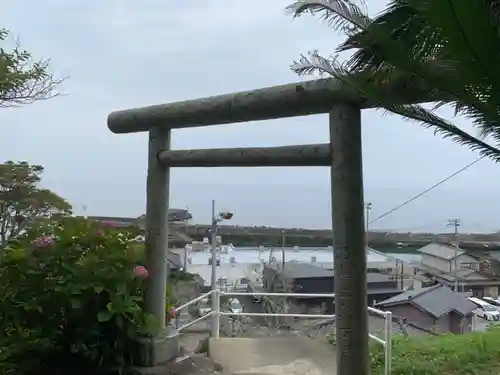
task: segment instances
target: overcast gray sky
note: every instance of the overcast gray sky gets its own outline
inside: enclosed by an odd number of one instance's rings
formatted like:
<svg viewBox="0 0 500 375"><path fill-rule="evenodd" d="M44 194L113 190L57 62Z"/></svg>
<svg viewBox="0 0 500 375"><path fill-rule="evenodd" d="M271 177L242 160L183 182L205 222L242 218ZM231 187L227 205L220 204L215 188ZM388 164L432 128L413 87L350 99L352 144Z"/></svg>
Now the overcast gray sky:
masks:
<svg viewBox="0 0 500 375"><path fill-rule="evenodd" d="M321 22L309 17L293 20L283 13L290 0L210 0L161 1L157 0L42 0L3 1L0 26L10 28L20 39L23 46L37 56L51 57L53 69L57 74L71 76L62 89L67 96L21 108L0 110L2 122L0 159L26 160L46 166L44 184L69 200L80 214L85 205L87 215L138 216L144 212L147 144L146 134L114 135L106 127L106 116L112 110L163 103L281 84L299 80L289 69L292 60L315 48L328 56L343 38ZM216 198L218 207L235 211L234 223L298 227L327 228L330 224L329 172L327 168L266 169L186 169L172 171L171 207L188 207L197 222L208 223L211 198ZM365 198L373 203L372 217L380 214L478 158L476 154L447 140L440 139L418 125L375 111L364 111L363 135ZM483 160L448 183L376 223L373 227L418 231L426 230L445 231L445 221L451 217L461 217L464 231L486 231L500 228L500 202L496 199L500 180L499 166L488 160ZM174 131L173 148L201 148L280 145L325 142L328 138L327 118L323 115L300 118ZM370 0L371 13L381 10L386 1ZM458 123L467 128L467 120L457 119Z"/></svg>

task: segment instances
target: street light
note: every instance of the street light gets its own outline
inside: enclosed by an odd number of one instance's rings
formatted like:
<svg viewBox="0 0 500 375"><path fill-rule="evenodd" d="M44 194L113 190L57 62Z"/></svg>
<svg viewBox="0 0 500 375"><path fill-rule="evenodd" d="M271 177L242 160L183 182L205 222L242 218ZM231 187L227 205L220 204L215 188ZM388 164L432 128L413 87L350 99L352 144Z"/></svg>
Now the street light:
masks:
<svg viewBox="0 0 500 375"><path fill-rule="evenodd" d="M222 212L220 213L219 214L219 221L225 220L229 220L232 219L233 215L233 213L229 212Z"/></svg>
<svg viewBox="0 0 500 375"><path fill-rule="evenodd" d="M212 200L212 224L211 228L212 240L212 260L211 269L212 273L211 286L212 290L215 290L216 286L217 268L217 260L216 262L217 254L217 231L218 225L221 221L226 220L230 220L234 215L233 213L228 211L224 211L217 213L215 211L215 200Z"/></svg>
<svg viewBox="0 0 500 375"><path fill-rule="evenodd" d="M217 252L217 227L220 222L224 220L230 220L233 216L233 212L224 211L216 214L215 209L215 200L212 200L212 223L211 227L212 237L212 260L211 269L212 273L211 280L211 287L212 291L216 291L217 271L217 262L216 258ZM217 294L212 294L212 313L215 314L212 323L212 337L218 337L219 324L219 319L218 314L220 306L220 301Z"/></svg>

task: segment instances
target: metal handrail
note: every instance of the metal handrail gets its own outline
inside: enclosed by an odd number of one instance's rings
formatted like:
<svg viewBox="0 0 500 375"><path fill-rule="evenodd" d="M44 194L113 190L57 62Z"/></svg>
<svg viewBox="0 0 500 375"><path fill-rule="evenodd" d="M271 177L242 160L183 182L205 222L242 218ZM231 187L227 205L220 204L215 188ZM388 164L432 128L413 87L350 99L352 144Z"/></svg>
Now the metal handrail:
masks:
<svg viewBox="0 0 500 375"><path fill-rule="evenodd" d="M178 312L203 299L209 297L213 294L213 291L210 291L206 293L176 308L177 313Z"/></svg>
<svg viewBox="0 0 500 375"><path fill-rule="evenodd" d="M189 322L182 326L177 328L177 331L180 332L187 328L212 316L213 314L213 312L211 310L210 312L190 322Z"/></svg>
<svg viewBox="0 0 500 375"><path fill-rule="evenodd" d="M240 313L230 312L220 312L220 316L240 316L271 317L295 317L315 319L328 318L334 318L336 315L316 314L305 314L283 313L248 313L244 312Z"/></svg>
<svg viewBox="0 0 500 375"><path fill-rule="evenodd" d="M368 336L375 341L379 343L385 347L385 341L374 335L370 333L369 332Z"/></svg>
<svg viewBox="0 0 500 375"><path fill-rule="evenodd" d="M179 326L180 311L194 304L203 299L210 297L213 293L213 291L210 291L204 294L203 294L184 304L176 308L175 309L176 316L175 321L175 327L178 332L180 332L185 329L191 326L212 316L213 312L214 311L210 311L210 312L190 322L189 322L182 326Z"/></svg>
<svg viewBox="0 0 500 375"><path fill-rule="evenodd" d="M368 306L368 311L380 316L381 317L386 317L384 316L388 313L385 311L374 308L370 306Z"/></svg>
<svg viewBox="0 0 500 375"><path fill-rule="evenodd" d="M289 297L335 298L335 294L328 294L322 293L318 294L312 293L283 293L261 292L227 292L216 289L208 292L180 306L176 309L177 313L183 309L209 296L212 296L212 310L208 313L186 324L178 329L179 332L193 325L210 317L212 318L211 336L216 339L220 337L220 316L244 316L267 317L295 317L315 319L328 318L335 318L335 315L329 314L304 314L282 313L249 313L243 312L239 313L231 312L224 312L220 310L220 296L254 296ZM372 339L384 347L385 364L384 369L384 375L390 375L392 368L392 313L376 309L372 307L368 306L368 311L384 318L384 340L370 333L367 335Z"/></svg>
<svg viewBox="0 0 500 375"><path fill-rule="evenodd" d="M319 293L320 294L314 293L284 293L262 292L233 292L219 291L220 295L235 296L260 296L291 297L300 297L323 298L334 298L336 294L329 293L331 294Z"/></svg>

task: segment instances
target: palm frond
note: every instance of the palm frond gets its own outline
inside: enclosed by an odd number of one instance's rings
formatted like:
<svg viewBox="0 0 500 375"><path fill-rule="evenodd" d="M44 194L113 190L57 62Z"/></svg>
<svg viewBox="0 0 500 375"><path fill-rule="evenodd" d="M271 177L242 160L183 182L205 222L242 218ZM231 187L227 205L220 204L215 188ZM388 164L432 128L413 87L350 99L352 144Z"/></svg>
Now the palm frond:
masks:
<svg viewBox="0 0 500 375"><path fill-rule="evenodd" d="M419 105L394 105L385 94L382 87L388 84L405 92L411 92L417 88L430 94L449 98L440 104L452 104L456 112L471 120L474 126L480 130L480 137L490 136L496 144L500 143L500 71L497 67L500 63L499 34L500 0L478 0L474 2L459 0L393 0L381 14L372 20L358 7L349 0L299 0L286 9L295 16L309 13L322 16L331 26L344 32L348 38L336 51L354 50L352 57L340 64L337 58L325 59L315 52L308 58L304 56L292 65L292 69L299 74L317 73L331 76L355 88L365 97L377 103L388 111L425 124L441 134L497 160L495 155L500 153L498 149L471 135Z"/></svg>
<svg viewBox="0 0 500 375"><path fill-rule="evenodd" d="M310 14L316 16L320 16L320 18L327 22L329 26L348 35L353 35L357 32L363 30L373 22L367 15L366 10L359 6L348 0L299 0L286 8L286 13L296 18L306 14Z"/></svg>
<svg viewBox="0 0 500 375"><path fill-rule="evenodd" d="M386 97L386 94L378 86L372 85L352 74L335 58L328 59L321 56L318 53L314 52L308 57L302 54L301 59L292 63L291 69L299 75L306 75L314 73L321 75L327 75L340 81L339 83L346 84L356 89L362 97L369 98L375 102L377 106L386 110L387 112L402 116L407 119L416 121L427 128L433 129L435 134L439 134L444 138L450 138L455 142L459 144L468 146L471 150L478 151L480 155L489 157L500 163L500 150L461 129L457 126L425 109L421 105L394 104L391 98Z"/></svg>
<svg viewBox="0 0 500 375"><path fill-rule="evenodd" d="M488 11L491 7L484 5L486 1L470 2L447 0L422 1L418 0L393 1L381 16L376 19L370 29L375 29L380 25L390 25L391 37L407 47L408 55L420 53L420 64L442 65L436 69L437 75L428 74L431 70L414 69L400 61L391 61L384 51L385 41L377 36L376 32L363 32L350 38L341 46L341 50L353 48L357 49L351 61L351 67L366 69L380 69L393 70L398 69L410 76L415 75L456 98L460 105L455 109L459 113L461 109L474 107L483 117L483 122L475 120L475 125L482 128L481 132L492 134L499 131L499 127L492 125L499 122L500 97L498 95L497 79L487 75L479 62L486 61L495 68L499 63L498 37L495 33ZM455 14L461 13L460 20ZM444 15L448 13L453 13L448 17ZM478 32L474 30L484 30L484 32ZM447 71L451 74L441 74ZM480 53L473 50L485 51ZM482 54L487 57L479 58ZM476 27L477 24L485 25ZM499 70L493 69L495 73Z"/></svg>

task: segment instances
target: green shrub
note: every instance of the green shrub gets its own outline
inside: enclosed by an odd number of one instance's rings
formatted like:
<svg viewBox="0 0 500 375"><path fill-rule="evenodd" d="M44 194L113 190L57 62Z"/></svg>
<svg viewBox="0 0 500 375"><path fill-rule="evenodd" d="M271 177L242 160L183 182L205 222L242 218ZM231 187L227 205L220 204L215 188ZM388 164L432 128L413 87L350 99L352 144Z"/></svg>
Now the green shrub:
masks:
<svg viewBox="0 0 500 375"><path fill-rule="evenodd" d="M451 334L438 336L412 337L394 336L392 352L392 375L491 375L500 373L500 330L496 328L486 332L479 332L462 335L455 335ZM372 375L384 375L384 350L381 345L372 341L370 345L370 353L372 361Z"/></svg>
<svg viewBox="0 0 500 375"><path fill-rule="evenodd" d="M44 227L30 230L3 250L0 268L0 374L5 375L27 375L106 374L113 370L126 370L130 363L130 343L139 336L150 335L155 328L154 319L143 312L143 285L148 271L142 267L142 254L130 240L138 233L111 228L82 219L70 218L48 224Z"/></svg>

